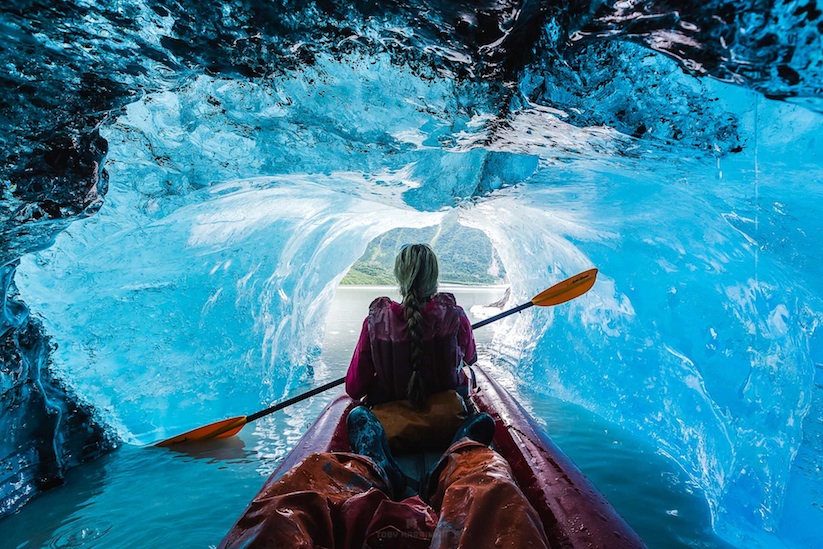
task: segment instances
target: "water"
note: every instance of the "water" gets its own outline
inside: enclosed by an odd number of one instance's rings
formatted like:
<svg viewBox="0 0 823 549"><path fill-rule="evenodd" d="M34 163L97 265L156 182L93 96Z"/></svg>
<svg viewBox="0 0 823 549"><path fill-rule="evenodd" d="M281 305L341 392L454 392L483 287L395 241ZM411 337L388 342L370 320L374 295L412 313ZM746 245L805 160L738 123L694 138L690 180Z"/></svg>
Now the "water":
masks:
<svg viewBox="0 0 823 549"><path fill-rule="evenodd" d="M19 512L0 520L2 547L14 548L215 547L261 486L267 476L335 393L330 392L247 426L236 438L190 448L183 452L127 444L111 455L70 471L65 485L37 497ZM712 533L708 506L700 491L675 464L636 437L579 407L541 395L538 389L519 382L517 373L498 365L491 368L501 382L514 392L568 454L594 482L651 547L724 547ZM378 295L395 295L393 288L367 287L340 287L331 303L322 358L317 374L317 384L342 376L369 302ZM482 307L503 297L502 287L470 287L444 286L440 290L454 292L473 322L494 312ZM475 332L481 355L486 355L494 342L494 324ZM235 414L248 414L254 410L235 410Z"/></svg>

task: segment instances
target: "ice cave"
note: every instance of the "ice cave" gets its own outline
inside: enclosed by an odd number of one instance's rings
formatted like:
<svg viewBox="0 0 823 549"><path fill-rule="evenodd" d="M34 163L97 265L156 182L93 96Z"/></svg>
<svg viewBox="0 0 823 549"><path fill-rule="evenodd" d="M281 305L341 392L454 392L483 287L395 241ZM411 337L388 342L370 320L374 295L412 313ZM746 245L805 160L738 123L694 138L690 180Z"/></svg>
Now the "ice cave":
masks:
<svg viewBox="0 0 823 549"><path fill-rule="evenodd" d="M344 375L369 299L345 311L343 278L373 243L388 234L439 235L471 230L468 256L483 256L513 305L586 268L600 270L593 289L571 302L508 317L478 332L479 353L488 370L530 412L649 547L822 547L823 543L823 20L817 0L680 2L503 0L457 1L232 0L216 2L136 0L6 0L0 10L3 34L0 112L2 247L0 525L4 547L214 547L336 391L329 391L253 423L226 446L181 454L150 446L153 442L225 417L253 412Z"/></svg>

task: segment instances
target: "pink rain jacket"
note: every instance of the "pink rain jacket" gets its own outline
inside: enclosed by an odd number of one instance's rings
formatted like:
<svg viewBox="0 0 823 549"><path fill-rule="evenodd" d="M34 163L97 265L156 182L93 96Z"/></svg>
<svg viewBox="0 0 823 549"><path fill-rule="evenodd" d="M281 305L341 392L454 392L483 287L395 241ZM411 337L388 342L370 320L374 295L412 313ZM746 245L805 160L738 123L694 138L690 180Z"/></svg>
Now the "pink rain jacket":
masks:
<svg viewBox="0 0 823 549"><path fill-rule="evenodd" d="M354 400L366 396L369 404L406 399L406 389L412 373L410 362L410 344L402 306L387 297L379 297L372 302L346 377L346 391ZM423 321L422 328L424 355L420 370L425 379L429 394L455 388L466 383L460 367L462 360L471 365L476 359L476 349L470 322L462 308L457 305L454 296L449 293L437 293L421 310Z"/></svg>

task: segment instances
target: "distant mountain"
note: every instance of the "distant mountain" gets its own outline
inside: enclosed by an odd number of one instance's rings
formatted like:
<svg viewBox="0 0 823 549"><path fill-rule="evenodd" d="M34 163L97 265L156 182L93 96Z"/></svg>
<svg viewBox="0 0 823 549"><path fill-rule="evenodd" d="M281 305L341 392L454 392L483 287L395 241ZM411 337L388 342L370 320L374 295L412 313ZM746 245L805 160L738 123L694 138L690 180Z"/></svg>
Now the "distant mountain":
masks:
<svg viewBox="0 0 823 549"><path fill-rule="evenodd" d="M461 225L454 220L446 220L442 225L418 229L405 228L392 230L371 241L363 255L351 268L342 280L342 284L375 285L392 285L396 284L393 272L395 257L404 244L427 243L431 245L438 257L440 272L439 282L472 285L503 283L505 279L505 271L489 239L482 231Z"/></svg>

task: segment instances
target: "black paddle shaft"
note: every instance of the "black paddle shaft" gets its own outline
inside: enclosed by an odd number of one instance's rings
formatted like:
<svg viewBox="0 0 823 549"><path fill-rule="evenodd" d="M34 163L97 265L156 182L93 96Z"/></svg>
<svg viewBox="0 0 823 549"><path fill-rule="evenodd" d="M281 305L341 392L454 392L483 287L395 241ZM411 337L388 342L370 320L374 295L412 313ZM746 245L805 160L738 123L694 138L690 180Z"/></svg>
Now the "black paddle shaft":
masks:
<svg viewBox="0 0 823 549"><path fill-rule="evenodd" d="M530 301L516 307L500 313L496 315L483 320L471 326L473 330L481 327L506 317L512 314L519 312L528 308L535 304Z"/></svg>
<svg viewBox="0 0 823 549"><path fill-rule="evenodd" d="M247 416L246 423L250 422L289 406L297 403L342 384L345 382L345 377L343 377L311 390L307 392L284 401L270 407Z"/></svg>

